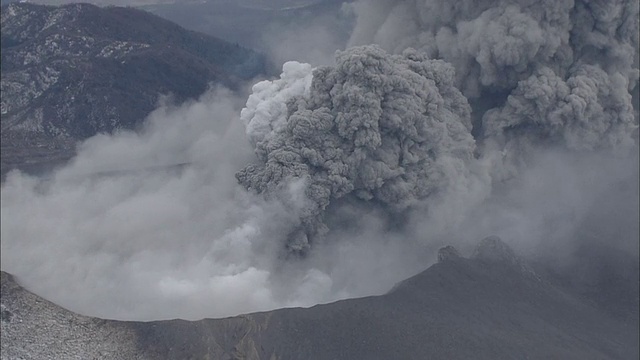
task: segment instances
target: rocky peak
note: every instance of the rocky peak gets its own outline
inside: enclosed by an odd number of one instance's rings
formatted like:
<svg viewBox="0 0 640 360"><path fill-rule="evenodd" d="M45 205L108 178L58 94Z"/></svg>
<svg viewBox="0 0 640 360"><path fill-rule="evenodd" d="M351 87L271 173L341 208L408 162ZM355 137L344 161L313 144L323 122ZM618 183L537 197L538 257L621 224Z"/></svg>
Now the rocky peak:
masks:
<svg viewBox="0 0 640 360"><path fill-rule="evenodd" d="M507 244L502 241L500 237L494 235L485 238L480 241L473 253L471 258L489 262L503 262L513 264L519 262L519 260L511 248Z"/></svg>
<svg viewBox="0 0 640 360"><path fill-rule="evenodd" d="M438 258L438 263L440 263L450 261L456 259L461 258L461 256L458 251L457 249L452 246L449 246L451 245L440 248L438 251L437 260Z"/></svg>
<svg viewBox="0 0 640 360"><path fill-rule="evenodd" d="M501 263L512 267L520 271L525 275L540 280L539 276L534 272L532 268L527 265L524 260L517 256L509 246L498 236L492 235L481 240L470 258L489 263Z"/></svg>

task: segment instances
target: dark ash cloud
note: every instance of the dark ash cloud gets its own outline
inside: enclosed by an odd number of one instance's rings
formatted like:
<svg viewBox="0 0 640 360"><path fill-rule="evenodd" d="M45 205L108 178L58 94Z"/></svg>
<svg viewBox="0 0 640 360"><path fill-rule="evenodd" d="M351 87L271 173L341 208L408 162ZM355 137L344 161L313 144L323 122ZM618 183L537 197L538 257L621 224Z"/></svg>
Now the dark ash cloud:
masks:
<svg viewBox="0 0 640 360"><path fill-rule="evenodd" d="M303 252L308 249L313 237L326 231L322 218L329 204L344 197L352 197L385 207L393 212L399 212L446 188L455 179L469 176L466 162L472 160L475 144L471 135L470 106L454 85L454 69L443 61L427 59L423 54L409 50L400 55L390 55L376 46L353 47L336 55L336 65L317 68L307 89L299 86L306 94L290 98L278 93L282 84L289 84L296 75L301 83L311 70L299 64L288 63L280 80L256 85L258 101L250 99L243 114L259 163L246 167L235 176L247 189L268 195L283 192L282 187L299 181L305 203L296 205L301 216L301 229L289 239L287 246L294 251ZM280 111L271 114L260 109L280 106Z"/></svg>

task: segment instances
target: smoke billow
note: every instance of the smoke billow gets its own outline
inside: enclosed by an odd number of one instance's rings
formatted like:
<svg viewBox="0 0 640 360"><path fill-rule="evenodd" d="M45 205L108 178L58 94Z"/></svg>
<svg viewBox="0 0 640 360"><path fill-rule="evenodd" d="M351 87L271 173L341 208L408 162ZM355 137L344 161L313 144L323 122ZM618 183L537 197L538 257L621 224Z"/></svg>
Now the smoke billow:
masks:
<svg viewBox="0 0 640 360"><path fill-rule="evenodd" d="M375 46L353 47L336 55L336 66L316 68L310 85L311 68L295 63L286 63L281 80L258 84L242 115L247 125L247 133L255 149L259 163L248 166L236 175L240 183L257 193L276 194L294 179L303 183L306 202L298 211L302 229L291 237L287 245L293 251L302 252L309 248L311 239L324 232L323 213L331 203L345 197L353 197L398 213L445 188L456 178L468 177L468 162L473 157L474 141L471 135L470 106L453 84L454 69L440 60L430 60L416 51L407 51L400 55L390 55ZM298 88L303 95L291 97L289 83Z"/></svg>
<svg viewBox="0 0 640 360"><path fill-rule="evenodd" d="M507 145L511 143L526 142L539 145L547 143L556 144L565 144L568 149L577 150L595 150L603 148L629 147L633 145L631 134L636 127L630 95L628 81L618 73L609 76L600 68L590 65L578 67L565 81L548 68L541 69L527 79L519 82L502 108L489 110L484 116L484 133L486 137L499 138Z"/></svg>
<svg viewBox="0 0 640 360"><path fill-rule="evenodd" d="M409 46L423 51L433 58L439 58L451 63L456 69L456 84L467 97L478 105L474 108L476 133L489 137L504 136L503 142L540 141L566 144L571 149L591 149L629 143L631 129L636 126L630 92L638 83L638 2L629 0L609 1L521 1L517 0L452 2L439 0L421 1L379 1L358 1L353 8L359 16L350 44L377 43L390 52L399 53ZM496 104L492 109L485 104Z"/></svg>
<svg viewBox="0 0 640 360"><path fill-rule="evenodd" d="M40 294L71 309L93 315L123 319L196 318L229 315L286 306L304 306L349 297L379 294L435 261L437 247L452 243L464 253L475 240L497 233L521 254L564 260L572 257L582 245L596 243L638 254L638 119L633 97L638 94L638 1L416 0L362 0L350 5L356 20L348 49L336 53L334 64L315 68L298 62L285 62L281 78L256 84L248 100L218 89L185 106L163 105L150 116L143 132L96 136L83 144L75 161L43 180L13 172L2 186L2 268Z"/></svg>

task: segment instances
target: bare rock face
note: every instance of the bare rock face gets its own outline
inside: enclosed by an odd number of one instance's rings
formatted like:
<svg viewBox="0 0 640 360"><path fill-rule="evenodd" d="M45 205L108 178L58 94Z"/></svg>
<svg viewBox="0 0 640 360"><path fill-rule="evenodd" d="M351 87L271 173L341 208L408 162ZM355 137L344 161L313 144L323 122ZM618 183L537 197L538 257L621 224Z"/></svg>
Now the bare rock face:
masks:
<svg viewBox="0 0 640 360"><path fill-rule="evenodd" d="M461 258L461 257L458 251L454 247L449 245L441 248L438 251L437 260L438 258L438 263L446 262L447 261L452 261L450 260Z"/></svg>
<svg viewBox="0 0 640 360"><path fill-rule="evenodd" d="M66 159L73 155L76 142L97 134L138 128L146 116L156 107L160 96L171 94L177 102L199 97L212 83L237 88L241 81L265 72L265 57L252 51L213 37L186 30L177 25L141 10L115 7L103 8L88 4L72 4L56 7L24 3L14 3L1 8L1 63L2 67L0 107L1 113L2 157L2 173L34 163L45 164Z"/></svg>
<svg viewBox="0 0 640 360"><path fill-rule="evenodd" d="M68 359L72 358L95 359L146 359L150 358L136 348L135 333L121 323L84 316L70 312L23 289L16 283L12 275L1 272L1 302L0 306L2 339L1 344L2 359Z"/></svg>
<svg viewBox="0 0 640 360"><path fill-rule="evenodd" d="M482 239L474 251L472 258L488 262L502 262L510 264L515 264L521 262L510 247L502 241L500 237L494 235Z"/></svg>
<svg viewBox="0 0 640 360"><path fill-rule="evenodd" d="M530 266L514 253L512 249L497 236L493 235L482 239L472 254L471 259L475 259L487 263L500 263L512 267L524 275L537 280L541 279Z"/></svg>

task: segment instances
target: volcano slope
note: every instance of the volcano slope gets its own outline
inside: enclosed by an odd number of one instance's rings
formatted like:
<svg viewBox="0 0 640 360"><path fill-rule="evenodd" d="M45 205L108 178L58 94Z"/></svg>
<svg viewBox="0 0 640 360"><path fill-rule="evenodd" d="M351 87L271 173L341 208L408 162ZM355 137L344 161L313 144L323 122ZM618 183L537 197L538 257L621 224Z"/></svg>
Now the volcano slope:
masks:
<svg viewBox="0 0 640 360"><path fill-rule="evenodd" d="M2 273L2 358L63 358L69 355L118 359L423 359L427 358L454 359L634 359L638 357L638 316L614 316L593 302L540 276L521 260L497 237L483 239L471 258L462 258L452 246L440 250L437 263L421 273L400 283L385 295L346 300L307 308L293 308L220 319L208 319L192 322L180 320L145 322L123 322L91 318L71 313L21 288L10 274ZM632 307L637 309L637 297Z"/></svg>
<svg viewBox="0 0 640 360"><path fill-rule="evenodd" d="M177 104L198 97L212 85L221 85L235 90L240 89L245 81L265 73L267 65L264 55L217 38L189 31L173 23L143 11L132 8L116 7L101 8L91 4L69 4L55 7L23 2L4 6L0 9L2 34L1 73L1 125L2 153L0 157L0 170L3 176L12 168L37 173L64 162L75 155L75 144L97 134L140 129L144 118L156 108L162 95L171 95Z"/></svg>

